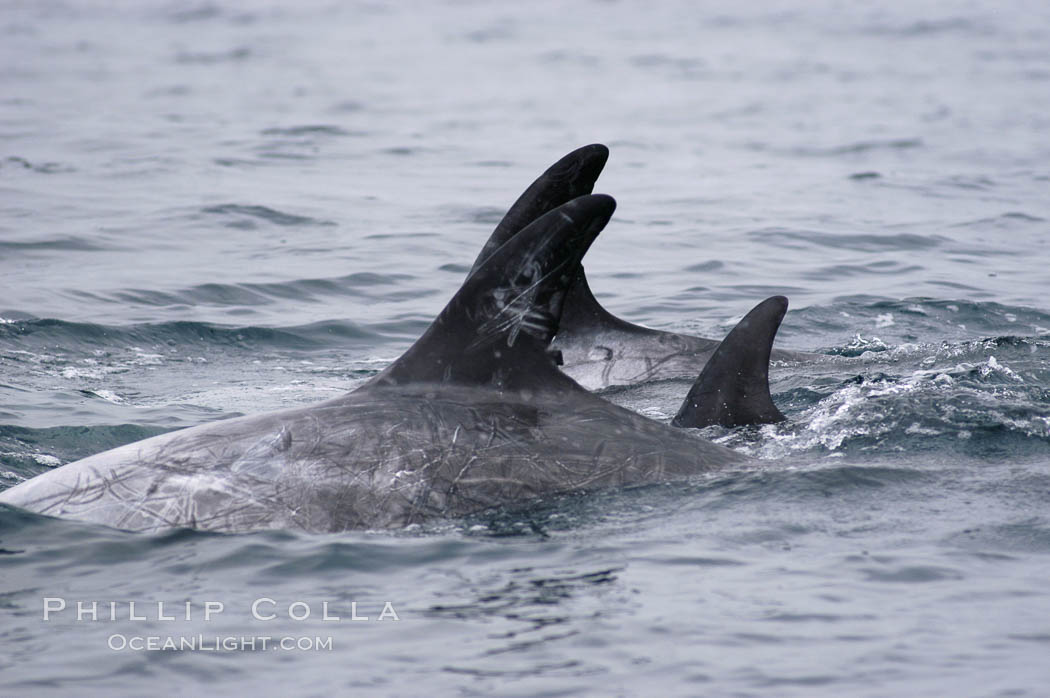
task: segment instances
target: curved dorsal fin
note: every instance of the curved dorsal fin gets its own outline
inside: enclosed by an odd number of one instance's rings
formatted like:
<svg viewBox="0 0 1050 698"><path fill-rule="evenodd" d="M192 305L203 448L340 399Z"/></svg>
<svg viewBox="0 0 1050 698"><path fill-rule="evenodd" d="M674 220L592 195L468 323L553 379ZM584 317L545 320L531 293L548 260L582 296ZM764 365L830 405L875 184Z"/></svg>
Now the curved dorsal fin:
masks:
<svg viewBox="0 0 1050 698"><path fill-rule="evenodd" d="M717 424L728 427L783 421L785 418L773 403L769 392L768 369L773 340L787 309L788 301L784 296L775 296L764 301L751 310L730 332L715 351L692 387L672 424L678 427L701 427Z"/></svg>
<svg viewBox="0 0 1050 698"><path fill-rule="evenodd" d="M491 255L515 235L541 216L563 204L590 193L608 158L609 152L606 146L599 144L591 144L574 150L557 161L532 183L510 208L493 232L476 259L469 275L474 274Z"/></svg>
<svg viewBox="0 0 1050 698"><path fill-rule="evenodd" d="M579 148L562 157L533 182L515 202L490 236L477 258L470 272L474 273L491 254L535 219L564 203L591 192L609 157L609 149L603 144L591 144ZM558 332L564 337L572 335L585 335L599 331L636 335L677 337L681 336L648 328L625 321L608 312L596 299L590 289L582 266L578 266L566 300Z"/></svg>
<svg viewBox="0 0 1050 698"><path fill-rule="evenodd" d="M546 350L558 327L565 294L584 253L610 219L616 202L606 195L586 195L562 205L531 223L487 258L467 280L418 341L409 350L373 380L376 385L396 385L420 382L446 382L467 385L490 385L503 389L543 387L553 380L558 385L576 385L557 370Z"/></svg>
<svg viewBox="0 0 1050 698"><path fill-rule="evenodd" d="M634 324L615 316L604 308L595 297L589 286L583 265L579 264L577 270L567 295L565 311L560 326L560 334L569 335L580 333L593 333L599 331L613 331L630 334L667 335L668 333Z"/></svg>

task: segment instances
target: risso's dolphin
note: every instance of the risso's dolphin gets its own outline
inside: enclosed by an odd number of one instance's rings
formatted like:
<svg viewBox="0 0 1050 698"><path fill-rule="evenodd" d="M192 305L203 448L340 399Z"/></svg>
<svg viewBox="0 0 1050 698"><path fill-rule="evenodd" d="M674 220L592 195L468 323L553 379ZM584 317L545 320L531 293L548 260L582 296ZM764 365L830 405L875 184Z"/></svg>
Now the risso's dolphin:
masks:
<svg viewBox="0 0 1050 698"><path fill-rule="evenodd" d="M588 284L583 265L578 265L568 291L560 324L552 346L562 357L561 370L583 386L591 390L673 378L693 378L708 361L719 344L718 340L684 335L652 329L628 322L609 313L595 298ZM474 265L475 269L527 222L548 210L581 195L590 193L609 156L609 149L601 144L591 144L569 153L545 171L516 201L486 243ZM817 354L774 349L771 359L781 362L808 361L827 357Z"/></svg>
<svg viewBox="0 0 1050 698"><path fill-rule="evenodd" d="M313 406L220 421L154 437L73 462L0 493L0 502L37 512L137 531L156 531L178 527L228 532L281 528L323 532L352 529L401 527L435 517L456 516L551 494L683 477L747 460L744 456L685 431L646 418L594 396L558 369L551 344L581 257L612 215L616 202L604 195L584 195L560 205L513 234L478 266L418 341L385 370L354 392ZM787 306L778 296L759 304L726 339L718 366L701 376L676 421L681 427L776 418L765 379L771 344Z"/></svg>

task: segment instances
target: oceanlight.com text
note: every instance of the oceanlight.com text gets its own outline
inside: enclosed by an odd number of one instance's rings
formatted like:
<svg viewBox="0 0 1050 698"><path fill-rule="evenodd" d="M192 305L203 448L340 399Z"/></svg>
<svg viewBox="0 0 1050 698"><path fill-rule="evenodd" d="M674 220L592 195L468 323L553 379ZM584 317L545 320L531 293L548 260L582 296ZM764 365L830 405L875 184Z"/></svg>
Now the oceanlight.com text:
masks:
<svg viewBox="0 0 1050 698"><path fill-rule="evenodd" d="M207 636L202 634L181 636L145 636L118 634L109 635L107 646L114 651L201 651L224 652L265 651L333 651L332 637L286 636L281 637L265 636Z"/></svg>

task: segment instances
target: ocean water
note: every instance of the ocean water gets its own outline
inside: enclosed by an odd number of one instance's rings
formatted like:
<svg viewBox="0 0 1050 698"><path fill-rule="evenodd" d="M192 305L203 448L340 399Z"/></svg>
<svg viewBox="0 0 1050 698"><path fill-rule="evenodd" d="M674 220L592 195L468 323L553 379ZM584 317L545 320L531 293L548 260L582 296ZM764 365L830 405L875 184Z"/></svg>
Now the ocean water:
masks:
<svg viewBox="0 0 1050 698"><path fill-rule="evenodd" d="M788 422L756 429L705 429L705 436L757 457L757 465L679 483L572 495L406 531L313 536L289 531L225 536L183 531L148 537L0 508L0 693L7 695L129 695L245 691L260 695L1043 696L1050 681L1050 214L1050 9L1044 2L597 2L135 2L0 0L0 486L6 487L72 460L174 428L327 399L366 381L410 345L456 289L495 222L526 185L559 156L586 142L606 142L613 153L596 190L616 196L620 208L585 260L595 293L615 314L653 327L718 337L764 296L783 293L792 301L777 346L830 354L828 362L774 367L770 387ZM668 421L689 388L686 380L607 390L607 399ZM169 638L198 638L196 650L136 649Z"/></svg>

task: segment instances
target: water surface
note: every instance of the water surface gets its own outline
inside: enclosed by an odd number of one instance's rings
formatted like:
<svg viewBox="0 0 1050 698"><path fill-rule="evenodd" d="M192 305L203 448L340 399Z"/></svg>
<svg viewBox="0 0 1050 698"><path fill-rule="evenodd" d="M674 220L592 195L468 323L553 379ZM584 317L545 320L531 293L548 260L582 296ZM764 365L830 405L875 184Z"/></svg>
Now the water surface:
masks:
<svg viewBox="0 0 1050 698"><path fill-rule="evenodd" d="M398 533L212 535L183 531L148 537L0 510L0 679L14 694L108 695L241 689L263 695L365 693L383 695L1042 695L1050 640L1050 310L1046 302L1050 208L1050 12L1042 2L800 3L420 3L112 3L0 1L0 484L6 486L89 454L178 427L330 398L367 380L412 343L456 289L500 214L538 173L565 152L589 142L607 142L613 154L597 188L618 198L618 212L586 259L594 291L617 315L655 327L719 337L762 297L785 293L792 302L778 345L833 355L826 363L774 368L771 387L787 423L704 435L759 458L758 466L681 483L575 495ZM143 651L110 649L114 636L330 638L331 650ZM689 387L685 380L608 391L608 399L668 421ZM75 601L116 602L117 620L76 621ZM66 599L69 608L43 621L44 598ZM158 620L157 601L179 610L176 620ZM224 611L204 621L206 602L222 602ZM388 601L401 620L377 620ZM130 620L130 600L148 619Z"/></svg>

